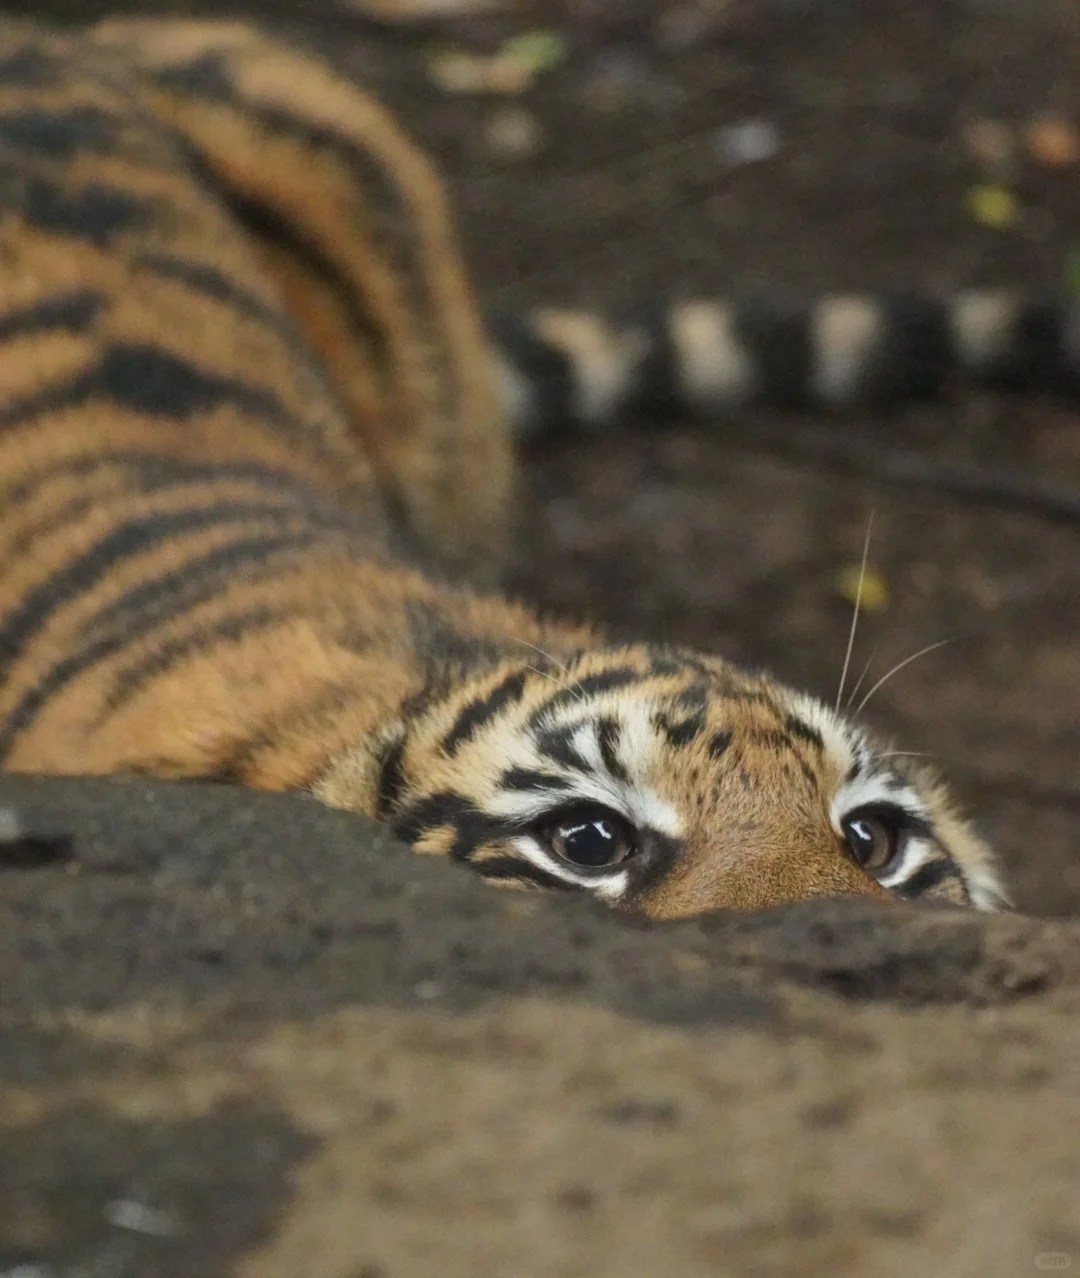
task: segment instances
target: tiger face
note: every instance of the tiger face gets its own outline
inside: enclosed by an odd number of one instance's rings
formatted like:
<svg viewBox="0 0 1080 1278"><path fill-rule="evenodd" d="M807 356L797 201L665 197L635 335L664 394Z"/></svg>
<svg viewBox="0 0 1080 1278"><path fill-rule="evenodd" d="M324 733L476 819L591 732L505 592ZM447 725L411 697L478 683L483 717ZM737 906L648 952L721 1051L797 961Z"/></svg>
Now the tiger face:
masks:
<svg viewBox="0 0 1080 1278"><path fill-rule="evenodd" d="M754 909L804 898L839 895L938 900L994 911L1008 902L991 850L956 812L943 786L925 770L873 743L865 733L813 698L717 660L637 647L584 653L559 664L508 660L456 686L452 694L422 694L374 752L361 748L329 769L317 786L320 797L337 806L373 810L418 851L450 855L492 881L519 887L584 890L612 906L658 918L674 918L728 908Z"/></svg>

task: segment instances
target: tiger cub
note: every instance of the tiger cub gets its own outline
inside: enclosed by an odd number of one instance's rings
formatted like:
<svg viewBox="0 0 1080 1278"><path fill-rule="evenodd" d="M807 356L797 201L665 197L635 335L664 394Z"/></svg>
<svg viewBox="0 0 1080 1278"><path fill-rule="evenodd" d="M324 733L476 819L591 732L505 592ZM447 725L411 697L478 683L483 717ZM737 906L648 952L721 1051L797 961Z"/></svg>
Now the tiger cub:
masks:
<svg viewBox="0 0 1080 1278"><path fill-rule="evenodd" d="M496 353L480 324L436 173L383 109L324 65L240 24L130 21L70 33L6 23L0 41L0 754L12 772L152 774L310 792L331 805L378 817L419 852L450 856L496 884L587 891L611 905L661 919L833 894L935 899L995 910L1007 901L996 861L936 778L811 697L712 656L649 644L613 646L587 626L556 622L462 582L498 560L512 480L508 403L526 407L539 360L563 413L595 417L626 397L650 368L670 387L713 402L749 394L765 369L751 332L725 307L669 314L666 340L572 316L540 316ZM844 359L830 346L818 382L838 393L872 362L889 317L860 312ZM1007 350L1008 333L991 339L987 312L958 324L969 351Z"/></svg>

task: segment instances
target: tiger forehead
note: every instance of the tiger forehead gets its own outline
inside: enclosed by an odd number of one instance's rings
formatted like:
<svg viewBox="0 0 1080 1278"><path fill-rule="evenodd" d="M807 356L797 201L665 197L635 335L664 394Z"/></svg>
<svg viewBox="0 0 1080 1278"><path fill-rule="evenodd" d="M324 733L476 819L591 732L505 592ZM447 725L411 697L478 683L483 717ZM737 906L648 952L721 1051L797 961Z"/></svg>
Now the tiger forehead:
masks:
<svg viewBox="0 0 1080 1278"><path fill-rule="evenodd" d="M743 752L792 753L804 760L819 756L846 770L855 758L845 730L818 704L804 698L789 703L778 686L728 668L716 673L666 660L650 660L635 654L611 665L585 661L553 668L514 664L496 670L438 708L438 719L430 728L441 732L440 753L452 755L496 726L500 738L506 733L523 736L558 764L581 765L574 738L586 729L598 731L601 739L632 729L638 745L680 752L703 747L718 758L734 741ZM813 708L809 715L800 700Z"/></svg>

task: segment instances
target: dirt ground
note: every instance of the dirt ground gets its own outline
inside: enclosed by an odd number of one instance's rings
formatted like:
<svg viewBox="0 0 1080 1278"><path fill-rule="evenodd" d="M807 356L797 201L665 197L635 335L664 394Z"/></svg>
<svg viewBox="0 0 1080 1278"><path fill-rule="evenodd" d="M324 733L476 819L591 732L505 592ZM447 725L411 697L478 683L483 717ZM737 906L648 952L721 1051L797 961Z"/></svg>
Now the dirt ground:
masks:
<svg viewBox="0 0 1080 1278"><path fill-rule="evenodd" d="M604 620L617 631L711 647L833 696L851 616L836 577L857 562L871 512L874 566L889 602L861 622L856 668L874 656L869 682L916 649L950 639L882 686L866 716L904 748L933 754L1002 851L1021 915L989 921L951 913L829 904L657 929L614 919L582 902L519 900L396 850L365 826L307 803L180 787L0 782L0 796L33 825L77 831L69 861L0 867L0 1276L400 1278L740 1275L1020 1275L1080 1266L1080 519L1047 518L792 458L809 431L1080 490L1080 425L1069 407L959 397L944 407L820 423L758 414L723 423L664 423L595 440L562 440L527 458L514 590L549 607ZM947 287L991 281L1058 286L1080 241L1080 164L1040 165L1021 141L1032 120L1080 121L1080 29L1070 5L839 0L699 3L670 0L532 0L523 15L405 37L285 5L297 37L326 47L402 112L450 173L471 261L492 307L569 300L613 307L654 295L769 287ZM431 81L432 47L492 48L518 27L560 31L566 58L529 93L506 100L443 94ZM1018 209L1004 228L974 218L971 194L1004 174ZM972 154L971 138L989 120L1018 144L993 176ZM731 128L752 121L776 152L756 161L732 157Z"/></svg>

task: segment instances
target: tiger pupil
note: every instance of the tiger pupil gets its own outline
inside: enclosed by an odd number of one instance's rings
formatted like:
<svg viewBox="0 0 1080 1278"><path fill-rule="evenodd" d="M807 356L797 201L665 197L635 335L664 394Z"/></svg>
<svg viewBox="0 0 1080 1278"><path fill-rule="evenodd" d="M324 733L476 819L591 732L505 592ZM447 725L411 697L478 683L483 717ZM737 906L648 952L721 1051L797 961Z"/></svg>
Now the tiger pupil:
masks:
<svg viewBox="0 0 1080 1278"><path fill-rule="evenodd" d="M865 821L860 820L852 822L851 828L854 838L863 844L868 853L873 849L875 841L873 829Z"/></svg>
<svg viewBox="0 0 1080 1278"><path fill-rule="evenodd" d="M566 858L580 865L601 866L609 863L617 856L619 849L619 839L612 823L603 818L596 818L575 825L563 827L562 838Z"/></svg>
<svg viewBox="0 0 1080 1278"><path fill-rule="evenodd" d="M850 849L860 865L869 870L881 870L886 868L896 849L896 834L886 822L876 817L851 817L846 823L845 829Z"/></svg>

